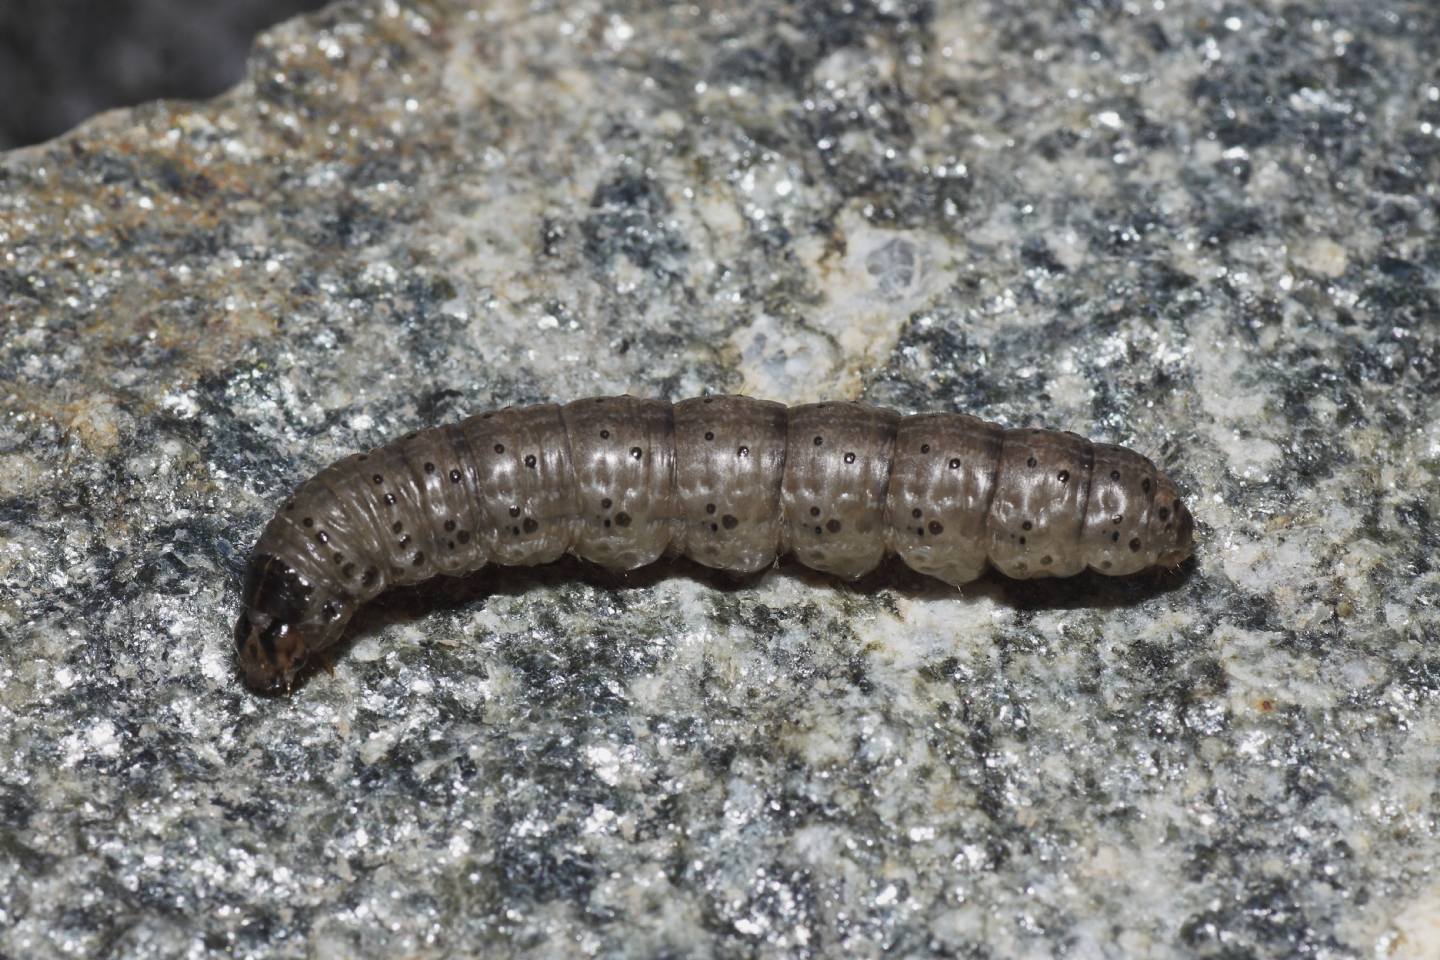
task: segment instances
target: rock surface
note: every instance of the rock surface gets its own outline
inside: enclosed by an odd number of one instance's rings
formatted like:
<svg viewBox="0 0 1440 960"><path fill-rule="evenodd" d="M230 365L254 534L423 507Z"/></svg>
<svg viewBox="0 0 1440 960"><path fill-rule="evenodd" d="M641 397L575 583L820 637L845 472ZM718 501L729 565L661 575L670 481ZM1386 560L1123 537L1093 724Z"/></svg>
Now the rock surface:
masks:
<svg viewBox="0 0 1440 960"><path fill-rule="evenodd" d="M1440 948L1440 504L1440 72L1440 14L1425 0L1315 3L847 3L402 5L344 3L266 34L238 88L209 104L158 103L100 118L61 140L0 158L0 956L318 956L1436 956ZM368 612L334 667L278 701L243 691L230 655L240 564L269 512L291 485L342 453L489 406L624 391L675 397L736 390L790 402L836 397L1075 429L1147 450L1191 493L1202 541L1196 566L1178 578L980 583L958 595L891 568L852 588L787 565L739 587L681 564L610 579L573 565L491 573L398 596Z"/></svg>

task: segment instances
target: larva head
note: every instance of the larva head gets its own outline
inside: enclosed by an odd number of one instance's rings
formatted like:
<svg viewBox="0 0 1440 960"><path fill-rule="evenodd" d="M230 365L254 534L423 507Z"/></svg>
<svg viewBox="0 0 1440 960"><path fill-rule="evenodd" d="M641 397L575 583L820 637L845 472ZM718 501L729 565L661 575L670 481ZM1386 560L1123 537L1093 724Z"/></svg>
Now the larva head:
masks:
<svg viewBox="0 0 1440 960"><path fill-rule="evenodd" d="M240 667L248 684L258 692L271 692L288 687L311 655L333 643L343 630L349 605L322 595L296 570L273 555L261 553L251 557L244 589L244 607L235 627L235 640Z"/></svg>
<svg viewBox="0 0 1440 960"><path fill-rule="evenodd" d="M1149 537L1156 546L1156 564L1162 567L1173 568L1184 562L1193 552L1193 538L1194 524L1192 516L1182 501L1172 481L1160 473L1149 524Z"/></svg>

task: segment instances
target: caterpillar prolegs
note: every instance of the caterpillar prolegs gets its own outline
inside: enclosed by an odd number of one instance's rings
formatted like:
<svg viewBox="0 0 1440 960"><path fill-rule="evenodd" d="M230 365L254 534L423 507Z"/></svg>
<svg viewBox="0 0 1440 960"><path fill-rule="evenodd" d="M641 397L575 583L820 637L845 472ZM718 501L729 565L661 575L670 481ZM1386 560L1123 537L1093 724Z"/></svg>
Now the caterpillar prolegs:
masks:
<svg viewBox="0 0 1440 960"><path fill-rule="evenodd" d="M1146 458L1124 447L1092 442L1072 433L1003 427L963 414L904 415L854 402L828 402L793 407L739 396L712 396L673 403L625 396L508 408L414 433L371 451L343 458L301 485L268 523L250 559L235 638L245 679L258 690L287 686L306 659L336 641L355 609L388 587L477 570L487 564L543 564L569 552L607 568L627 570L651 563L667 553L739 573L761 570L790 552L809 567L845 578L860 577L893 553L917 571L956 585L978 578L989 565L1010 577L1070 576L1088 568L1114 576L1180 563L1191 553L1193 523L1172 482Z"/></svg>

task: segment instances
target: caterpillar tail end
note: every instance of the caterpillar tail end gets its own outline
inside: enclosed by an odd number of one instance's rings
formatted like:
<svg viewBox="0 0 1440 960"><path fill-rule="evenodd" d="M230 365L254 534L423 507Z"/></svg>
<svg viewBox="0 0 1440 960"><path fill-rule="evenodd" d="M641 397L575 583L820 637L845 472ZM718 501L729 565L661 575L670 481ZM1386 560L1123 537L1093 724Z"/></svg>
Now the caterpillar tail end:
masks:
<svg viewBox="0 0 1440 960"><path fill-rule="evenodd" d="M1183 502L1176 495L1173 506L1173 516L1169 517L1159 534L1161 545L1156 561L1157 566L1167 569L1176 569L1186 561L1194 552L1194 518Z"/></svg>

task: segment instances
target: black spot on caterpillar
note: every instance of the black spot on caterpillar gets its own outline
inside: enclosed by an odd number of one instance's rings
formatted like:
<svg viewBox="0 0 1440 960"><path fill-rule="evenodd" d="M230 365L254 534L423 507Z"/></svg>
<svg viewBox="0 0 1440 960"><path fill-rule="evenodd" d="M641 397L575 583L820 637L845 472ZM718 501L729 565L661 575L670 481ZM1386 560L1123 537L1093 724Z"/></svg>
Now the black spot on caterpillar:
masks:
<svg viewBox="0 0 1440 960"><path fill-rule="evenodd" d="M1074 575L1087 568L1113 576L1182 563L1192 551L1193 521L1171 481L1146 458L1128 449L1046 429L1008 429L967 415L948 413L907 416L858 403L830 402L793 407L744 397L714 396L671 403L625 396L503 409L423 431L333 464L300 486L266 526L251 557L235 639L244 676L258 690L287 686L308 658L335 642L357 607L389 587L474 571L487 564L524 565L553 561L568 552L607 568L629 571L669 553L734 572L756 572L791 552L806 566L846 578L859 578L893 553L917 571L958 586L979 577L988 566L1014 578Z"/></svg>

